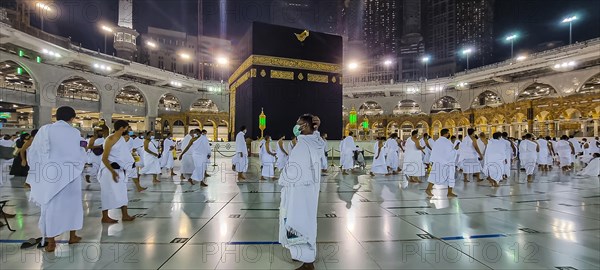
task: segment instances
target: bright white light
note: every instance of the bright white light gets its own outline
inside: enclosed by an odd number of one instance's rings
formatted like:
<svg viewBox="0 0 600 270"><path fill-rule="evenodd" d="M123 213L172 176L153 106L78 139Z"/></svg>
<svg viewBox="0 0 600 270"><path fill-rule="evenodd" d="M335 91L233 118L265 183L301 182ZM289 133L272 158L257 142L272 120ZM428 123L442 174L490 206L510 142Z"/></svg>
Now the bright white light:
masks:
<svg viewBox="0 0 600 270"><path fill-rule="evenodd" d="M228 58L227 58L223 56L220 56L216 58L217 64L222 65L227 65L229 62Z"/></svg>
<svg viewBox="0 0 600 270"><path fill-rule="evenodd" d="M469 48L465 49L461 52L464 54L469 54L473 52L473 49L472 48Z"/></svg>
<svg viewBox="0 0 600 270"><path fill-rule="evenodd" d="M574 61L570 61L568 64L568 66L575 66L575 62Z"/></svg>
<svg viewBox="0 0 600 270"><path fill-rule="evenodd" d="M567 67L568 65L568 63L564 62L566 63L562 63L561 66L562 67Z"/></svg>
<svg viewBox="0 0 600 270"><path fill-rule="evenodd" d="M389 66L392 65L392 60L388 60L390 59L386 60L385 59L384 64L385 66Z"/></svg>
<svg viewBox="0 0 600 270"><path fill-rule="evenodd" d="M99 64L94 64L94 66L93 64L94 68L99 68Z"/></svg>
<svg viewBox="0 0 600 270"><path fill-rule="evenodd" d="M182 53L180 54L181 58L186 59L186 60L191 58L192 57L188 54L186 53Z"/></svg>
<svg viewBox="0 0 600 270"><path fill-rule="evenodd" d="M430 57L428 56L426 56L422 58L422 62L427 63L430 61Z"/></svg>
<svg viewBox="0 0 600 270"><path fill-rule="evenodd" d="M358 63L354 62L351 62L348 66L348 67L350 70L354 70L358 68Z"/></svg>
<svg viewBox="0 0 600 270"><path fill-rule="evenodd" d="M46 49L44 49L41 51L45 54L48 54L50 52Z"/></svg>
<svg viewBox="0 0 600 270"><path fill-rule="evenodd" d="M147 40L146 45L152 48L156 48L157 47L156 43L149 41L148 42Z"/></svg>
<svg viewBox="0 0 600 270"><path fill-rule="evenodd" d="M513 34L507 37L506 38L507 41L510 41L516 39L518 36L515 34Z"/></svg>
<svg viewBox="0 0 600 270"><path fill-rule="evenodd" d="M110 67L106 67L107 72L108 71L112 71L112 68Z"/></svg>
<svg viewBox="0 0 600 270"><path fill-rule="evenodd" d="M568 17L562 20L562 23L568 23L576 20L579 18L576 16L570 16L572 17Z"/></svg>
<svg viewBox="0 0 600 270"><path fill-rule="evenodd" d="M182 83L174 81L171 81L170 84L175 87L181 87L182 85Z"/></svg>
<svg viewBox="0 0 600 270"><path fill-rule="evenodd" d="M515 59L518 61L522 61L527 59L527 56L523 55L519 56Z"/></svg>
<svg viewBox="0 0 600 270"><path fill-rule="evenodd" d="M51 11L51 7L50 6L40 2L38 2L37 4L36 2L36 7L37 7L44 10L49 11Z"/></svg>
<svg viewBox="0 0 600 270"><path fill-rule="evenodd" d="M105 25L102 25L101 28L103 31L111 33L113 32L113 29L112 28Z"/></svg>

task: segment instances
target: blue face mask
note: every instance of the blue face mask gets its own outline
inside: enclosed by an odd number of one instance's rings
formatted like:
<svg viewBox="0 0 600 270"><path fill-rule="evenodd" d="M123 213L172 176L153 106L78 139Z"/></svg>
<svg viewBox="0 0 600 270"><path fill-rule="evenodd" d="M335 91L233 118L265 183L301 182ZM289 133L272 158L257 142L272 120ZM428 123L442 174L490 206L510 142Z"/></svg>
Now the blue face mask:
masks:
<svg viewBox="0 0 600 270"><path fill-rule="evenodd" d="M129 136L133 136L134 135L134 131L129 131L128 134Z"/></svg>
<svg viewBox="0 0 600 270"><path fill-rule="evenodd" d="M293 129L293 133L295 137L296 135L296 137L300 135L301 134L300 125L295 125Z"/></svg>
<svg viewBox="0 0 600 270"><path fill-rule="evenodd" d="M150 140L154 140L155 138L155 136L150 136Z"/></svg>

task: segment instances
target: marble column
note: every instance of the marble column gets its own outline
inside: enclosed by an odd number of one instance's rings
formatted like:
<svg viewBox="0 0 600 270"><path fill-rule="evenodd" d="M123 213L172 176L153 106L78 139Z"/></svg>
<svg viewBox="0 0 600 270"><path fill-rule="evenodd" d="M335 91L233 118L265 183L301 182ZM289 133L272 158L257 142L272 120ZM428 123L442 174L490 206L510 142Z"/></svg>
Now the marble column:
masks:
<svg viewBox="0 0 600 270"><path fill-rule="evenodd" d="M40 127L44 125L49 124L52 122L52 107L48 106L43 106L39 105L41 106L35 106L33 112L33 121L35 128L39 129Z"/></svg>
<svg viewBox="0 0 600 270"><path fill-rule="evenodd" d="M146 131L155 130L155 125L156 117L150 117L148 116L145 118L144 127Z"/></svg>
<svg viewBox="0 0 600 270"><path fill-rule="evenodd" d="M593 122L594 129L593 134L594 132L594 137L596 137L600 136L599 134L600 130L599 132L600 126L600 120L598 119L594 119Z"/></svg>
<svg viewBox="0 0 600 270"><path fill-rule="evenodd" d="M100 114L100 118L105 120L105 125L112 129L113 125L112 124L112 112L106 112L102 111Z"/></svg>

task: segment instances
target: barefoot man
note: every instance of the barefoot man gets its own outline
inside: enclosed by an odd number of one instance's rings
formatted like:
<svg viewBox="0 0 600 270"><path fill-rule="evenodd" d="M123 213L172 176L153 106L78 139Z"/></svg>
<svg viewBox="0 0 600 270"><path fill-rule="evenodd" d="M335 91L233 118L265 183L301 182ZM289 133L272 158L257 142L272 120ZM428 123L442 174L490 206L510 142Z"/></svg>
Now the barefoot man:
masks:
<svg viewBox="0 0 600 270"><path fill-rule="evenodd" d="M241 181L246 179L243 174L247 171L248 165L248 150L247 145L245 139L245 135L247 131L246 127L242 126L239 133L236 136L235 145L236 149L236 153L233 159L232 163L234 164L235 170L238 173L237 180Z"/></svg>
<svg viewBox="0 0 600 270"><path fill-rule="evenodd" d="M114 125L114 133L106 138L104 148L101 167L99 173L99 180L101 187L102 215L101 223L117 223L118 221L108 216L108 210L117 208L121 209L123 221L133 221L134 217L129 216L127 209L128 198L127 193L127 182L129 171L135 169L134 165L135 161L125 140L123 137L124 133L128 131L129 127L128 123L123 120L117 120Z"/></svg>
<svg viewBox="0 0 600 270"><path fill-rule="evenodd" d="M453 193L453 188L455 184L455 167L456 169L455 161L457 152L452 142L449 140L450 134L448 129L442 129L439 137L433 144L430 160L433 164L428 180L429 184L425 192L428 197L433 197L432 191L434 184L448 186L447 197L457 197L457 195Z"/></svg>
<svg viewBox="0 0 600 270"><path fill-rule="evenodd" d="M76 235L76 231L83 227L83 209L81 183L81 177L85 162L86 153L84 149L80 147L80 132L71 125L76 116L75 109L65 106L57 109L56 114L57 122L41 127L28 151L28 160L31 169L28 173L36 175L30 180L31 190L30 199L42 208L38 227L48 243L45 250L52 253L56 247L55 237L70 230L69 244L77 243L82 239Z"/></svg>

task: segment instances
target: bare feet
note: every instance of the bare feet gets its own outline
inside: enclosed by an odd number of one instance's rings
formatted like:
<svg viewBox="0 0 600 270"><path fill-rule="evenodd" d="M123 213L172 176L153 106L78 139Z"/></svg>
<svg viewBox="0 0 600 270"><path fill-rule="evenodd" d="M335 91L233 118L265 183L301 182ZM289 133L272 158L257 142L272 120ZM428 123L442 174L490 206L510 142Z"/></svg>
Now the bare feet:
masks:
<svg viewBox="0 0 600 270"><path fill-rule="evenodd" d="M372 172L370 172L370 176L374 177L376 175Z"/></svg>
<svg viewBox="0 0 600 270"><path fill-rule="evenodd" d="M9 214L4 212L0 212L0 217L7 218L13 218L17 215L13 214Z"/></svg>
<svg viewBox="0 0 600 270"><path fill-rule="evenodd" d="M267 180L265 178L261 176L260 180L264 180L262 181Z"/></svg>
<svg viewBox="0 0 600 270"><path fill-rule="evenodd" d="M153 179L153 184L157 184L161 182L161 181L157 179Z"/></svg>
<svg viewBox="0 0 600 270"><path fill-rule="evenodd" d="M129 222L135 220L135 217L134 217L127 215L128 216L124 216L122 217L122 221L127 222Z"/></svg>
<svg viewBox="0 0 600 270"><path fill-rule="evenodd" d="M430 189L426 189L425 192L427 195L427 197L434 197L434 195Z"/></svg>
<svg viewBox="0 0 600 270"><path fill-rule="evenodd" d="M147 187L143 187L140 186L136 187L137 191L137 192L141 192L147 190Z"/></svg>
<svg viewBox="0 0 600 270"><path fill-rule="evenodd" d="M24 188L30 189L32 187L27 183L25 183L24 186Z"/></svg>
<svg viewBox="0 0 600 270"><path fill-rule="evenodd" d="M314 269L314 264L312 263L302 263L304 264L295 270L314 270L315 268Z"/></svg>
<svg viewBox="0 0 600 270"><path fill-rule="evenodd" d="M345 171L343 171L342 174L345 175L350 175Z"/></svg>
<svg viewBox="0 0 600 270"><path fill-rule="evenodd" d="M451 198L455 197L459 197L455 194L453 193L449 193L448 192L447 197Z"/></svg>
<svg viewBox="0 0 600 270"><path fill-rule="evenodd" d="M207 184L203 181L200 182L201 187L208 187L208 184Z"/></svg>
<svg viewBox="0 0 600 270"><path fill-rule="evenodd" d="M82 239L81 237L77 236L72 236L71 238L70 236L70 240L69 238L68 244L74 244L79 243Z"/></svg>
<svg viewBox="0 0 600 270"><path fill-rule="evenodd" d="M118 220L113 219L108 217L104 218L104 217L101 219L101 223L112 224L118 223Z"/></svg>
<svg viewBox="0 0 600 270"><path fill-rule="evenodd" d="M195 185L194 181L190 178L189 180L188 178L188 182L192 185Z"/></svg>
<svg viewBox="0 0 600 270"><path fill-rule="evenodd" d="M54 252L56 248L56 243L54 242L48 242L48 243L44 250L47 252Z"/></svg>

